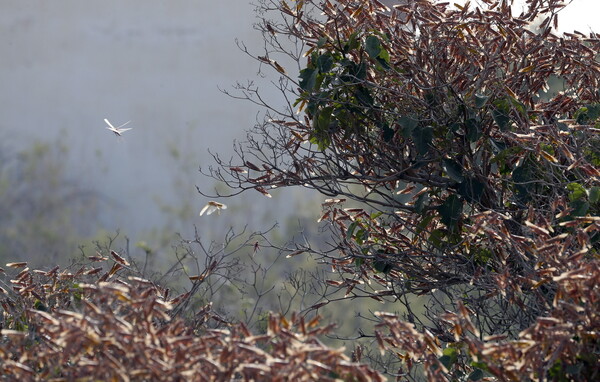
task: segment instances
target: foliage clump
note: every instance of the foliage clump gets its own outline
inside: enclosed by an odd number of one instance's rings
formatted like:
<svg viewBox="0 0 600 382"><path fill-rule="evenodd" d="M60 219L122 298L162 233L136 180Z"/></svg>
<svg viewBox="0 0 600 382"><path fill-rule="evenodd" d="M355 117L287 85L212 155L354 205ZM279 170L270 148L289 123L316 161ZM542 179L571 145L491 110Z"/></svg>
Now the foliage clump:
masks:
<svg viewBox="0 0 600 382"><path fill-rule="evenodd" d="M520 14L511 0L487 0L461 5L424 0L392 2L392 9L378 1L261 1L259 29L263 32L266 48L256 59L280 73L279 87L288 104L282 109L266 103L255 87L243 87L243 96L267 108L267 119L248 134L248 141L238 146L239 161L219 162L222 166L211 174L237 190L254 189L266 195L272 188L303 186L327 196L320 221L326 221L334 242L328 251L306 246L299 249L316 254L338 273L339 280L323 280L344 290L347 298L367 298L404 304L405 312L392 325L385 314L378 317L393 332L379 343L400 356L397 378L413 379L421 371L435 379L494 376L502 380L599 378L597 273L600 245L600 162L598 157L600 124L600 35L577 32L558 35L555 30L563 3L556 0L529 0ZM429 296L425 314L416 314L408 296ZM291 70L280 63L292 61L297 69ZM321 309L331 301L325 298L317 307Z"/></svg>
<svg viewBox="0 0 600 382"><path fill-rule="evenodd" d="M319 317L306 321L302 316L295 316L288 320L282 316L270 315L265 332L253 334L243 323L229 324L211 309L211 304L195 309L191 317L184 318L180 308L189 305L190 291L178 296L169 296L169 290L137 276L122 274L129 268L126 260L114 254L115 262L97 256L94 266L84 266L75 272L56 267L49 271L31 270L23 263L8 263L9 267L21 269L10 281L10 290L1 288L3 315L0 343L0 369L3 375L15 379L47 381L88 380L140 381L151 380L178 381L272 380L283 381L334 380L338 378L361 381L383 381L383 377L366 365L351 361L341 349L328 348L318 339L331 330L331 326L319 327Z"/></svg>

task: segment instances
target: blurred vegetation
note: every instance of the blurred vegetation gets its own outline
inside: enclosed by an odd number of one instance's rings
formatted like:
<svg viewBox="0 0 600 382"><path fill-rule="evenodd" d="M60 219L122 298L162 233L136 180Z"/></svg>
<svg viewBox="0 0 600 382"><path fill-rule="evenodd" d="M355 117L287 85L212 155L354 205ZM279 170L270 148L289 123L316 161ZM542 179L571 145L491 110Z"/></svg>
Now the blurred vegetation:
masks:
<svg viewBox="0 0 600 382"><path fill-rule="evenodd" d="M51 143L35 142L29 147L16 152L5 145L0 148L0 260L25 260L39 265L64 264L77 254L77 250L83 239L94 234L96 216L103 203L102 198L92 190L82 188L77 177L85 174L67 174L65 167L69 155L67 147L59 141Z"/></svg>

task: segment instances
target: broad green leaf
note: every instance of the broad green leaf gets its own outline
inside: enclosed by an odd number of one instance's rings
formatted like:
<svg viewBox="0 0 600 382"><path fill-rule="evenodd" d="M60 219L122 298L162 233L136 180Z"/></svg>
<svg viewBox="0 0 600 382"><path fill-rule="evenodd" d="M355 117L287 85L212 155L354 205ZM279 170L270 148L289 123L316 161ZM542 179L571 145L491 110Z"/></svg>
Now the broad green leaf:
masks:
<svg viewBox="0 0 600 382"><path fill-rule="evenodd" d="M480 369L475 369L474 371L470 373L467 379L471 381L477 381L481 380L484 376L484 374L482 370Z"/></svg>
<svg viewBox="0 0 600 382"><path fill-rule="evenodd" d="M449 229L453 230L458 222L462 212L463 203L456 194L451 194L437 209L440 214L442 223L446 225Z"/></svg>
<svg viewBox="0 0 600 382"><path fill-rule="evenodd" d="M475 97L475 106L478 108L482 108L487 102L489 98L489 96L480 95L476 94Z"/></svg>
<svg viewBox="0 0 600 382"><path fill-rule="evenodd" d="M344 53L348 53L348 52L356 49L360 46L360 42L358 38L358 32L353 32L355 33L352 33L347 43L344 45L343 49Z"/></svg>
<svg viewBox="0 0 600 382"><path fill-rule="evenodd" d="M387 50L383 48L381 48L381 50L378 56L380 59L384 61L387 66L390 62L390 56ZM388 67L389 69L389 66Z"/></svg>
<svg viewBox="0 0 600 382"><path fill-rule="evenodd" d="M355 260L355 264L356 268L360 268L360 267L364 262L364 258L360 257L356 257Z"/></svg>
<svg viewBox="0 0 600 382"><path fill-rule="evenodd" d="M323 54L318 57L317 62L317 66L319 70L319 72L323 73L327 73L328 72L332 69L334 60L333 61L333 57L329 54Z"/></svg>
<svg viewBox="0 0 600 382"><path fill-rule="evenodd" d="M369 91L367 87L363 86L357 86L355 90L354 94L357 99L363 106L372 107L373 107L374 100Z"/></svg>
<svg viewBox="0 0 600 382"><path fill-rule="evenodd" d="M504 99L500 99L502 100L497 100L493 102L494 108L492 111L492 116L494 120L501 130L505 131L509 127L510 121L509 112L510 114L510 103Z"/></svg>
<svg viewBox="0 0 600 382"><path fill-rule="evenodd" d="M379 39L375 36L370 36L366 38L365 45L365 49L369 55L370 57L374 59L378 57L382 48Z"/></svg>
<svg viewBox="0 0 600 382"><path fill-rule="evenodd" d="M439 249L443 248L442 247L443 242L443 238L446 236L444 232L440 229L436 229L432 231L431 232L429 236L429 242L435 247Z"/></svg>
<svg viewBox="0 0 600 382"><path fill-rule="evenodd" d="M526 202L530 200L531 196L529 192L530 188L534 186L533 182L537 181L535 174L535 165L528 157L519 167L515 168L512 172L511 178L514 183L516 194L517 200L522 203Z"/></svg>
<svg viewBox="0 0 600 382"><path fill-rule="evenodd" d="M575 201L583 198L588 195L587 194L585 188L581 185L577 183L570 183L567 185L567 189L569 192L569 200L571 201Z"/></svg>
<svg viewBox="0 0 600 382"><path fill-rule="evenodd" d="M588 190L588 198L590 203L593 204L597 203L600 199L600 187L595 186Z"/></svg>
<svg viewBox="0 0 600 382"><path fill-rule="evenodd" d="M590 205L588 201L582 199L578 199L571 202L569 205L573 210L570 214L570 216L577 217L584 216L588 213Z"/></svg>
<svg viewBox="0 0 600 382"><path fill-rule="evenodd" d="M480 124L477 120L473 118L469 118L465 123L467 139L471 142L475 142L481 137L482 133L481 129Z"/></svg>
<svg viewBox="0 0 600 382"><path fill-rule="evenodd" d="M323 151L329 147L330 143L329 137L328 137L326 133L318 132L313 132L310 139L309 140L310 143L317 145L319 150Z"/></svg>
<svg viewBox="0 0 600 382"><path fill-rule="evenodd" d="M346 236L347 240L349 240L351 239L358 224L358 222L354 221L356 222L351 223L349 227L348 228Z"/></svg>
<svg viewBox="0 0 600 382"><path fill-rule="evenodd" d="M306 68L302 70L301 70L299 76L301 80L299 84L302 89L306 91L311 91L314 89L316 82L318 71L314 69Z"/></svg>
<svg viewBox="0 0 600 382"><path fill-rule="evenodd" d="M323 47L326 43L328 41L327 37L324 36L320 38L319 39L317 42L317 48L319 49Z"/></svg>
<svg viewBox="0 0 600 382"><path fill-rule="evenodd" d="M421 156L425 155L429 151L433 138L433 127L429 126L424 127L415 129L412 133L412 136L418 152Z"/></svg>
<svg viewBox="0 0 600 382"><path fill-rule="evenodd" d="M391 142L394 136L395 132L386 124L382 126L383 133L382 136L385 142Z"/></svg>
<svg viewBox="0 0 600 382"><path fill-rule="evenodd" d="M458 360L458 353L457 349L452 347L449 347L443 350L443 354L439 359L442 364L448 369L451 369L452 365Z"/></svg>
<svg viewBox="0 0 600 382"><path fill-rule="evenodd" d="M514 109L516 109L522 116L526 116L527 114L527 109L525 105L524 104L513 97L509 97L509 99Z"/></svg>
<svg viewBox="0 0 600 382"><path fill-rule="evenodd" d="M363 229L360 229L356 234L354 238L355 242L359 245L361 245L367 240L369 235L367 231Z"/></svg>
<svg viewBox="0 0 600 382"><path fill-rule="evenodd" d="M393 268L391 264L389 262L380 260L375 260L377 261L373 261L373 267L376 271L381 272L385 274L389 273Z"/></svg>
<svg viewBox="0 0 600 382"><path fill-rule="evenodd" d="M376 219L382 215L384 213L380 211L376 211L378 212L371 213L370 216L371 219Z"/></svg>
<svg viewBox="0 0 600 382"><path fill-rule="evenodd" d="M314 129L318 132L328 132L331 121L333 109L332 107L325 107L320 110L313 120L314 124Z"/></svg>
<svg viewBox="0 0 600 382"><path fill-rule="evenodd" d="M426 206L428 201L429 201L429 197L428 193L423 193L418 197L414 204L415 210L418 213L424 212L423 211Z"/></svg>
<svg viewBox="0 0 600 382"><path fill-rule="evenodd" d="M475 368L482 369L480 370L487 371L488 369L488 368L487 364L483 362L473 361L469 364Z"/></svg>
<svg viewBox="0 0 600 382"><path fill-rule="evenodd" d="M416 119L410 116L403 116L399 118L397 122L401 129L401 135L407 138L412 136L412 134L414 130L418 125L419 121Z"/></svg>
<svg viewBox="0 0 600 382"><path fill-rule="evenodd" d="M485 186L482 182L474 178L467 178L464 182L460 184L458 190L460 195L464 197L468 202L473 203L479 203L483 195L484 190Z"/></svg>
<svg viewBox="0 0 600 382"><path fill-rule="evenodd" d="M490 137L490 142L495 152L498 153L506 149L507 147L507 145L503 142L499 140L495 140L491 138Z"/></svg>
<svg viewBox="0 0 600 382"><path fill-rule="evenodd" d="M574 113L574 117L577 121L578 124L589 124L595 122L600 116L600 104L591 104L581 108Z"/></svg>
<svg viewBox="0 0 600 382"><path fill-rule="evenodd" d="M386 70L392 69L391 68L386 60L380 57L377 57L376 59L379 64ZM383 53L386 50L382 50Z"/></svg>
<svg viewBox="0 0 600 382"><path fill-rule="evenodd" d="M449 159L444 159L442 162L443 169L451 179L460 184L464 179L462 172L462 168L460 164L453 160Z"/></svg>
<svg viewBox="0 0 600 382"><path fill-rule="evenodd" d="M341 75L340 78L343 82L353 84L357 83L357 81L364 80L367 74L367 64L364 62L356 63L347 59L345 59L340 62L341 67L348 68L346 74Z"/></svg>

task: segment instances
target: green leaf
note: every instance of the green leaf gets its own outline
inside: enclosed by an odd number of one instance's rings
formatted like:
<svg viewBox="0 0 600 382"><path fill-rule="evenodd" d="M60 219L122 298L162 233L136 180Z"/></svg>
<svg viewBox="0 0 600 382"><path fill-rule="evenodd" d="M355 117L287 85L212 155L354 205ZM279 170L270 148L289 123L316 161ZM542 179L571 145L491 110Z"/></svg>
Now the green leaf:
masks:
<svg viewBox="0 0 600 382"><path fill-rule="evenodd" d="M371 213L370 216L371 219L376 219L382 215L384 213L381 211L376 211L378 212Z"/></svg>
<svg viewBox="0 0 600 382"><path fill-rule="evenodd" d="M419 121L416 119L410 116L401 116L397 121L397 122L401 129L401 132L402 136L407 137L405 138L411 137L414 130L418 125Z"/></svg>
<svg viewBox="0 0 600 382"><path fill-rule="evenodd" d="M441 229L436 229L432 231L431 232L429 236L429 242L434 246L439 249L442 249L443 239L446 235Z"/></svg>
<svg viewBox="0 0 600 382"><path fill-rule="evenodd" d="M596 204L600 199L600 187L595 186L588 190L588 199L591 204Z"/></svg>
<svg viewBox="0 0 600 382"><path fill-rule="evenodd" d="M582 199L578 199L571 202L569 205L573 210L570 214L570 216L577 217L581 216L585 216L588 213L590 205L587 201Z"/></svg>
<svg viewBox="0 0 600 382"><path fill-rule="evenodd" d="M574 117L577 121L578 124L588 124L593 122L597 120L600 115L600 104L591 104L581 108L574 113Z"/></svg>
<svg viewBox="0 0 600 382"><path fill-rule="evenodd" d="M582 199L587 196L587 194L585 188L581 185L577 183L570 183L567 185L567 189L569 192L569 200L571 201L575 201L581 199Z"/></svg>
<svg viewBox="0 0 600 382"><path fill-rule="evenodd" d="M319 39L317 42L317 48L319 49L323 47L326 43L328 41L327 37L324 36L320 38Z"/></svg>
<svg viewBox="0 0 600 382"><path fill-rule="evenodd" d="M375 36L370 36L366 38L365 45L365 49L369 55L370 57L374 59L378 57L380 53L382 48L379 39Z"/></svg>
<svg viewBox="0 0 600 382"><path fill-rule="evenodd" d="M381 260L377 260L372 262L373 266L373 267L376 271L381 272L385 274L389 273L393 268L391 264L389 262Z"/></svg>
<svg viewBox="0 0 600 382"><path fill-rule="evenodd" d="M433 139L433 127L429 126L424 127L413 130L412 135L414 141L417 148L418 153L422 156L426 154L429 150Z"/></svg>
<svg viewBox="0 0 600 382"><path fill-rule="evenodd" d="M482 182L474 178L467 178L464 182L460 184L458 190L460 195L464 197L468 202L473 203L479 203L483 195L484 190L485 186Z"/></svg>
<svg viewBox="0 0 600 382"><path fill-rule="evenodd" d="M385 142L391 142L395 134L394 130L393 130L386 124L382 126L383 133L382 136Z"/></svg>
<svg viewBox="0 0 600 382"><path fill-rule="evenodd" d="M479 123L476 119L472 118L469 118L465 123L467 139L471 142L476 142L482 135L482 133L481 128Z"/></svg>
<svg viewBox="0 0 600 382"><path fill-rule="evenodd" d="M480 369L475 369L474 371L470 373L467 379L471 381L477 381L481 380L484 376L484 374L482 370Z"/></svg>
<svg viewBox="0 0 600 382"><path fill-rule="evenodd" d="M323 54L318 57L317 62L317 67L321 73L326 73L330 71L332 69L334 60L333 61L333 57L329 54Z"/></svg>
<svg viewBox="0 0 600 382"><path fill-rule="evenodd" d="M348 228L346 236L347 240L349 240L351 239L358 224L358 222L354 221L356 222L351 223L349 227Z"/></svg>
<svg viewBox="0 0 600 382"><path fill-rule="evenodd" d="M446 225L450 230L454 230L460 217L462 213L463 202L459 198L456 194L451 194L437 209L440 214L442 223Z"/></svg>
<svg viewBox="0 0 600 382"><path fill-rule="evenodd" d="M360 268L360 267L364 262L364 258L360 257L356 257L358 258L355 258L355 264L356 268Z"/></svg>
<svg viewBox="0 0 600 382"><path fill-rule="evenodd" d="M390 62L390 56L388 51L382 47L378 56L379 59L383 60L385 65L383 66L389 68L389 66L387 66Z"/></svg>
<svg viewBox="0 0 600 382"><path fill-rule="evenodd" d="M509 115L510 111L510 103L505 99L500 99L502 100L497 100L493 102L494 108L492 111L492 116L494 120L501 130L506 131L510 123L510 119Z"/></svg>
<svg viewBox="0 0 600 382"><path fill-rule="evenodd" d="M357 99L363 106L372 107L373 107L374 100L369 91L367 87L363 86L357 86L355 90L354 94Z"/></svg>
<svg viewBox="0 0 600 382"><path fill-rule="evenodd" d="M344 53L348 53L349 51L357 49L360 45L360 42L358 38L358 32L353 32L355 33L352 33L347 43L344 45L343 50Z"/></svg>
<svg viewBox="0 0 600 382"><path fill-rule="evenodd" d="M429 197L428 193L423 193L418 197L414 204L415 210L418 213L424 212L423 211L426 206L428 201L429 201Z"/></svg>
<svg viewBox="0 0 600 382"><path fill-rule="evenodd" d="M508 148L507 147L506 143L503 142L499 140L495 140L491 138L490 139L490 143L491 143L495 153L498 153L503 151Z"/></svg>
<svg viewBox="0 0 600 382"><path fill-rule="evenodd" d="M386 60L380 57L377 57L376 60L382 68L383 67L386 70L392 69L391 68ZM386 52L387 53L386 51L382 49L382 52Z"/></svg>
<svg viewBox="0 0 600 382"><path fill-rule="evenodd" d="M299 76L301 80L299 84L301 88L302 89L306 91L311 91L314 89L316 82L318 71L314 69L307 68L300 70L300 74Z"/></svg>
<svg viewBox="0 0 600 382"><path fill-rule="evenodd" d="M458 353L457 349L452 347L449 347L443 350L443 354L439 359L442 364L448 369L451 369L452 365L458 360Z"/></svg>
<svg viewBox="0 0 600 382"><path fill-rule="evenodd" d="M463 182L464 178L461 165L455 161L450 159L444 159L442 162L442 166L444 170L451 179L458 183Z"/></svg>
<svg viewBox="0 0 600 382"><path fill-rule="evenodd" d="M34 304L34 308L37 310L44 311L44 312L48 311L48 309L40 300L36 299Z"/></svg>
<svg viewBox="0 0 600 382"><path fill-rule="evenodd" d="M488 368L487 364L483 362L473 361L469 364L472 366L475 368L476 368L480 369L484 371L488 371L489 368Z"/></svg>
<svg viewBox="0 0 600 382"><path fill-rule="evenodd" d="M314 125L313 128L319 132L323 131L324 132L328 132L329 128L331 122L333 107L325 107L321 109L316 117L313 121Z"/></svg>
<svg viewBox="0 0 600 382"><path fill-rule="evenodd" d="M515 188L517 200L522 203L529 201L531 197L529 190L533 187L536 180L535 171L535 165L530 158L526 158L519 167L515 168L512 173L511 177Z"/></svg>
<svg viewBox="0 0 600 382"><path fill-rule="evenodd" d="M487 102L489 98L489 96L480 95L476 94L475 97L475 106L478 108L483 108Z"/></svg>
<svg viewBox="0 0 600 382"><path fill-rule="evenodd" d="M356 234L354 238L355 242L359 245L361 245L367 240L369 235L367 231L363 229L360 229Z"/></svg>
<svg viewBox="0 0 600 382"><path fill-rule="evenodd" d="M358 64L352 61L348 61L344 63L344 66L348 68L348 72L350 76L347 75L342 77L345 82L354 83L358 80L365 80L367 73L367 65L365 62L361 62Z"/></svg>

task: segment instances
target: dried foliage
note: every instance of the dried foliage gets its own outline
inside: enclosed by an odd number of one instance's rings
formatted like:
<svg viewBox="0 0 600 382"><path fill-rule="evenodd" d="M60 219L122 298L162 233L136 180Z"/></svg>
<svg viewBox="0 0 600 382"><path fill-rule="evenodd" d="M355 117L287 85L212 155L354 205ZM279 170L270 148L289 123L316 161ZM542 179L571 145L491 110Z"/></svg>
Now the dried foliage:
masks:
<svg viewBox="0 0 600 382"><path fill-rule="evenodd" d="M248 141L236 146L238 158L227 162L215 156L218 166L208 172L238 192L253 189L270 198L272 188L295 186L309 187L327 196L320 221L332 236L331 248L317 249L299 243L288 250L288 257L312 252L333 270L333 277L322 277L323 298L292 319L271 314L265 332L252 334L246 325L229 323L211 309L211 305L196 306L190 302L200 285L222 271L221 281L233 276L224 260L207 255L205 264L191 280L192 290L172 299L168 290L133 273L132 261L109 249L91 259L105 265L87 265L74 272L67 270L31 271L24 262L6 265L21 271L6 280L2 292L1 366L5 375L26 380L73 380L79 378L109 380L384 380L382 375L359 362L377 349L394 360L378 367L397 380L598 380L600 376L600 232L600 36L576 32L559 36L554 32L563 3L557 0L528 0L525 12L516 15L511 0L480 0L475 4L458 5L427 0L398 1L391 9L377 0L260 1L257 8L266 50L255 59L281 76L277 85L286 104L281 110L266 102L253 83L239 87L240 96L265 107L267 118L248 134ZM331 307L341 299L374 299L393 311L402 304L403 314L376 313L377 328L359 336L372 339L373 349L356 347L351 360L339 349L329 348L320 342L333 326L320 327L311 314ZM428 297L424 313L418 313L411 301L415 295ZM332 288L345 296L334 298Z"/></svg>
<svg viewBox="0 0 600 382"><path fill-rule="evenodd" d="M365 365L350 361L341 349L332 349L322 344L319 339L330 330L331 326L319 327L319 317L306 322L303 317L295 316L289 320L274 315L269 317L266 333L252 334L244 324L227 324L207 305L196 310L192 319L185 320L174 314L189 296L189 292L171 299L168 290L136 276L123 277L120 271L127 261L114 252L115 261L107 274L102 272L102 266L84 267L73 273L55 268L49 271L30 270L25 263L8 263L8 267L19 268L20 272L10 280L10 289L2 289L3 317L0 344L0 365L2 375L11 379L54 381L88 380L141 381L145 380L186 381L266 380L283 381L334 380L338 378L360 381L382 381L383 377ZM222 328L212 327L208 322L218 323ZM101 256L98 260L102 263L109 260Z"/></svg>
<svg viewBox="0 0 600 382"><path fill-rule="evenodd" d="M528 0L525 11L518 15L510 0L487 0L461 5L424 0L398 1L391 9L378 1L262 1L258 9L266 51L254 56L263 66L270 66L281 76L278 85L287 106L280 108L266 102L253 84L239 87L240 96L265 107L267 116L237 148L238 158L227 163L216 156L219 168L209 170L212 176L229 184L235 193L253 189L265 195L273 188L295 186L309 187L331 198L324 201L322 218L335 240L330 251L318 251L309 246L294 248L294 253L315 252L339 274L339 280L322 280L345 291L347 297L400 302L405 305L404 323L380 316L382 323L392 331L389 337L373 333L375 340L388 341L403 363L397 377L414 380L421 371L433 379L494 376L502 380L546 379L596 379L600 363L598 356L597 285L600 243L600 36L576 31L559 36L555 31L563 3L557 0ZM424 315L414 314L409 295L426 295L430 298ZM312 309L324 308L331 301L325 298ZM494 336L506 336L505 342L494 342Z"/></svg>

